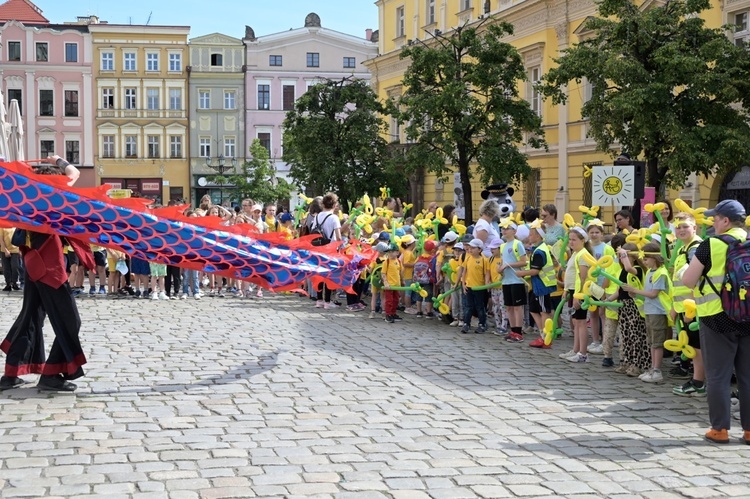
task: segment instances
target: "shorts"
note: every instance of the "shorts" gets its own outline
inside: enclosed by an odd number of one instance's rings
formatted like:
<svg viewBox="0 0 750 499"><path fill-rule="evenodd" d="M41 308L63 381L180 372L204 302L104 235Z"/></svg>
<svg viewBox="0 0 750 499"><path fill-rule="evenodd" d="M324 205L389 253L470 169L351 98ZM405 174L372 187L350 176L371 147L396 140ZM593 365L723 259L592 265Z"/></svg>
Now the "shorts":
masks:
<svg viewBox="0 0 750 499"><path fill-rule="evenodd" d="M532 313L543 313L547 314L552 313L553 309L551 302L551 298L549 294L540 296L537 296L530 292L528 297L529 301L529 311Z"/></svg>
<svg viewBox="0 0 750 499"><path fill-rule="evenodd" d="M523 306L527 305L527 293L525 284L511 284L502 286L504 302L505 306Z"/></svg>
<svg viewBox="0 0 750 499"><path fill-rule="evenodd" d="M700 350L700 336L699 331L691 331L689 328L689 323L683 314L678 314L681 321L684 325L684 329L686 330L688 337L688 345L696 349Z"/></svg>
<svg viewBox="0 0 750 499"><path fill-rule="evenodd" d="M135 275L150 275L150 270L149 263L145 260L135 257L131 257L131 273Z"/></svg>
<svg viewBox="0 0 750 499"><path fill-rule="evenodd" d="M96 267L101 267L105 266L107 262L106 263L107 258L106 257L106 251L104 250L102 251L94 251L93 253Z"/></svg>
<svg viewBox="0 0 750 499"><path fill-rule="evenodd" d="M433 284L429 283L427 284L420 284L423 290L427 291L427 296L423 298L419 293L413 292L413 300L417 302L431 301L433 296Z"/></svg>
<svg viewBox="0 0 750 499"><path fill-rule="evenodd" d="M72 266L73 265L79 265L79 259L77 255L73 250L69 250L67 254L66 253L68 265Z"/></svg>
<svg viewBox="0 0 750 499"><path fill-rule="evenodd" d="M574 298L574 290L567 290L568 303L568 307L574 310L572 314L571 313L571 318L577 320L586 320L588 315L588 311L580 308L576 309L573 308Z"/></svg>
<svg viewBox="0 0 750 499"><path fill-rule="evenodd" d="M166 268L167 268L166 264L154 263L149 262L150 273L152 277L166 277Z"/></svg>
<svg viewBox="0 0 750 499"><path fill-rule="evenodd" d="M666 315L646 315L645 321L646 325L646 333L647 345L652 348L663 348L663 345L669 335L671 338L671 329L668 324Z"/></svg>

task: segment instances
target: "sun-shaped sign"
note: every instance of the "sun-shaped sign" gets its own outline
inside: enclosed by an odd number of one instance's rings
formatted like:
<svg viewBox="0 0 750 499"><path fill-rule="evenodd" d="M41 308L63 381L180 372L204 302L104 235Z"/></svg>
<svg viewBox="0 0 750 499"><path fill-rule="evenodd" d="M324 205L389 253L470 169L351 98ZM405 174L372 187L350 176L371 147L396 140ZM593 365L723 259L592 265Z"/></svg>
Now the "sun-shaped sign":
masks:
<svg viewBox="0 0 750 499"><path fill-rule="evenodd" d="M597 166L593 168L592 179L592 205L605 206L625 206L632 205L635 200L634 196L635 190L635 175L634 166L630 165L623 166Z"/></svg>

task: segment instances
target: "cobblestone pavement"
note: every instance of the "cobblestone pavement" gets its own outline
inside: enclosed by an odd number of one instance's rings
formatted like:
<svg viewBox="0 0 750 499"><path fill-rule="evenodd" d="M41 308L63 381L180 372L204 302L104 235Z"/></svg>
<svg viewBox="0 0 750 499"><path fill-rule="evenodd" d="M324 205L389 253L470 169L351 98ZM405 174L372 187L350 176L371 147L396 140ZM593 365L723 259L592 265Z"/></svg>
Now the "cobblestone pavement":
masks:
<svg viewBox="0 0 750 499"><path fill-rule="evenodd" d="M739 427L732 428L732 444L714 446L701 439L707 425L705 400L672 396L670 383L650 385L617 374L596 364L570 364L555 355L570 348L571 338L560 340L550 352L507 343L492 335L460 335L455 328L410 316L396 325L367 319L366 313L312 309L310 300L288 295L272 295L262 300L214 299L163 302L129 299L86 298L79 301L83 321L82 338L89 362L76 394L39 394L32 384L0 394L0 497L214 498L219 497L453 498L470 497L750 497L750 446L738 444ZM20 294L2 295L0 329L7 331L21 305Z"/></svg>

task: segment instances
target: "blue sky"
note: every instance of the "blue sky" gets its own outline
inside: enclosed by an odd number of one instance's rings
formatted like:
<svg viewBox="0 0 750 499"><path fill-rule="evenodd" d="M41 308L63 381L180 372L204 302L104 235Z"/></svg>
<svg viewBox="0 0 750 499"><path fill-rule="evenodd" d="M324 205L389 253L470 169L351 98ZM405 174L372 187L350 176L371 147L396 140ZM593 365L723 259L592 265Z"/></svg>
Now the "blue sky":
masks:
<svg viewBox="0 0 750 499"><path fill-rule="evenodd" d="M306 15L311 12L319 14L323 27L364 38L366 28L377 29L378 12L373 0L173 0L31 0L43 11L43 15L54 23L74 21L77 16L96 15L102 20L114 24L145 24L151 14L150 24L191 26L190 38L217 32L241 39L244 35L245 24L251 26L257 37L303 26Z"/></svg>

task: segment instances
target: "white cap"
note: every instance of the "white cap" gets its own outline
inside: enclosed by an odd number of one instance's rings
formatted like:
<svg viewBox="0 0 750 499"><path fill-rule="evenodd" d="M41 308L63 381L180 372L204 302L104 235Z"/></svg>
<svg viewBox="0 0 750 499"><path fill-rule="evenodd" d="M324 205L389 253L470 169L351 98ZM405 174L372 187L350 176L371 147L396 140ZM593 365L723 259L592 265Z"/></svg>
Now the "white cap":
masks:
<svg viewBox="0 0 750 499"><path fill-rule="evenodd" d="M458 238L458 237L457 233L450 231L445 234L441 240L441 242L446 243L455 242Z"/></svg>

